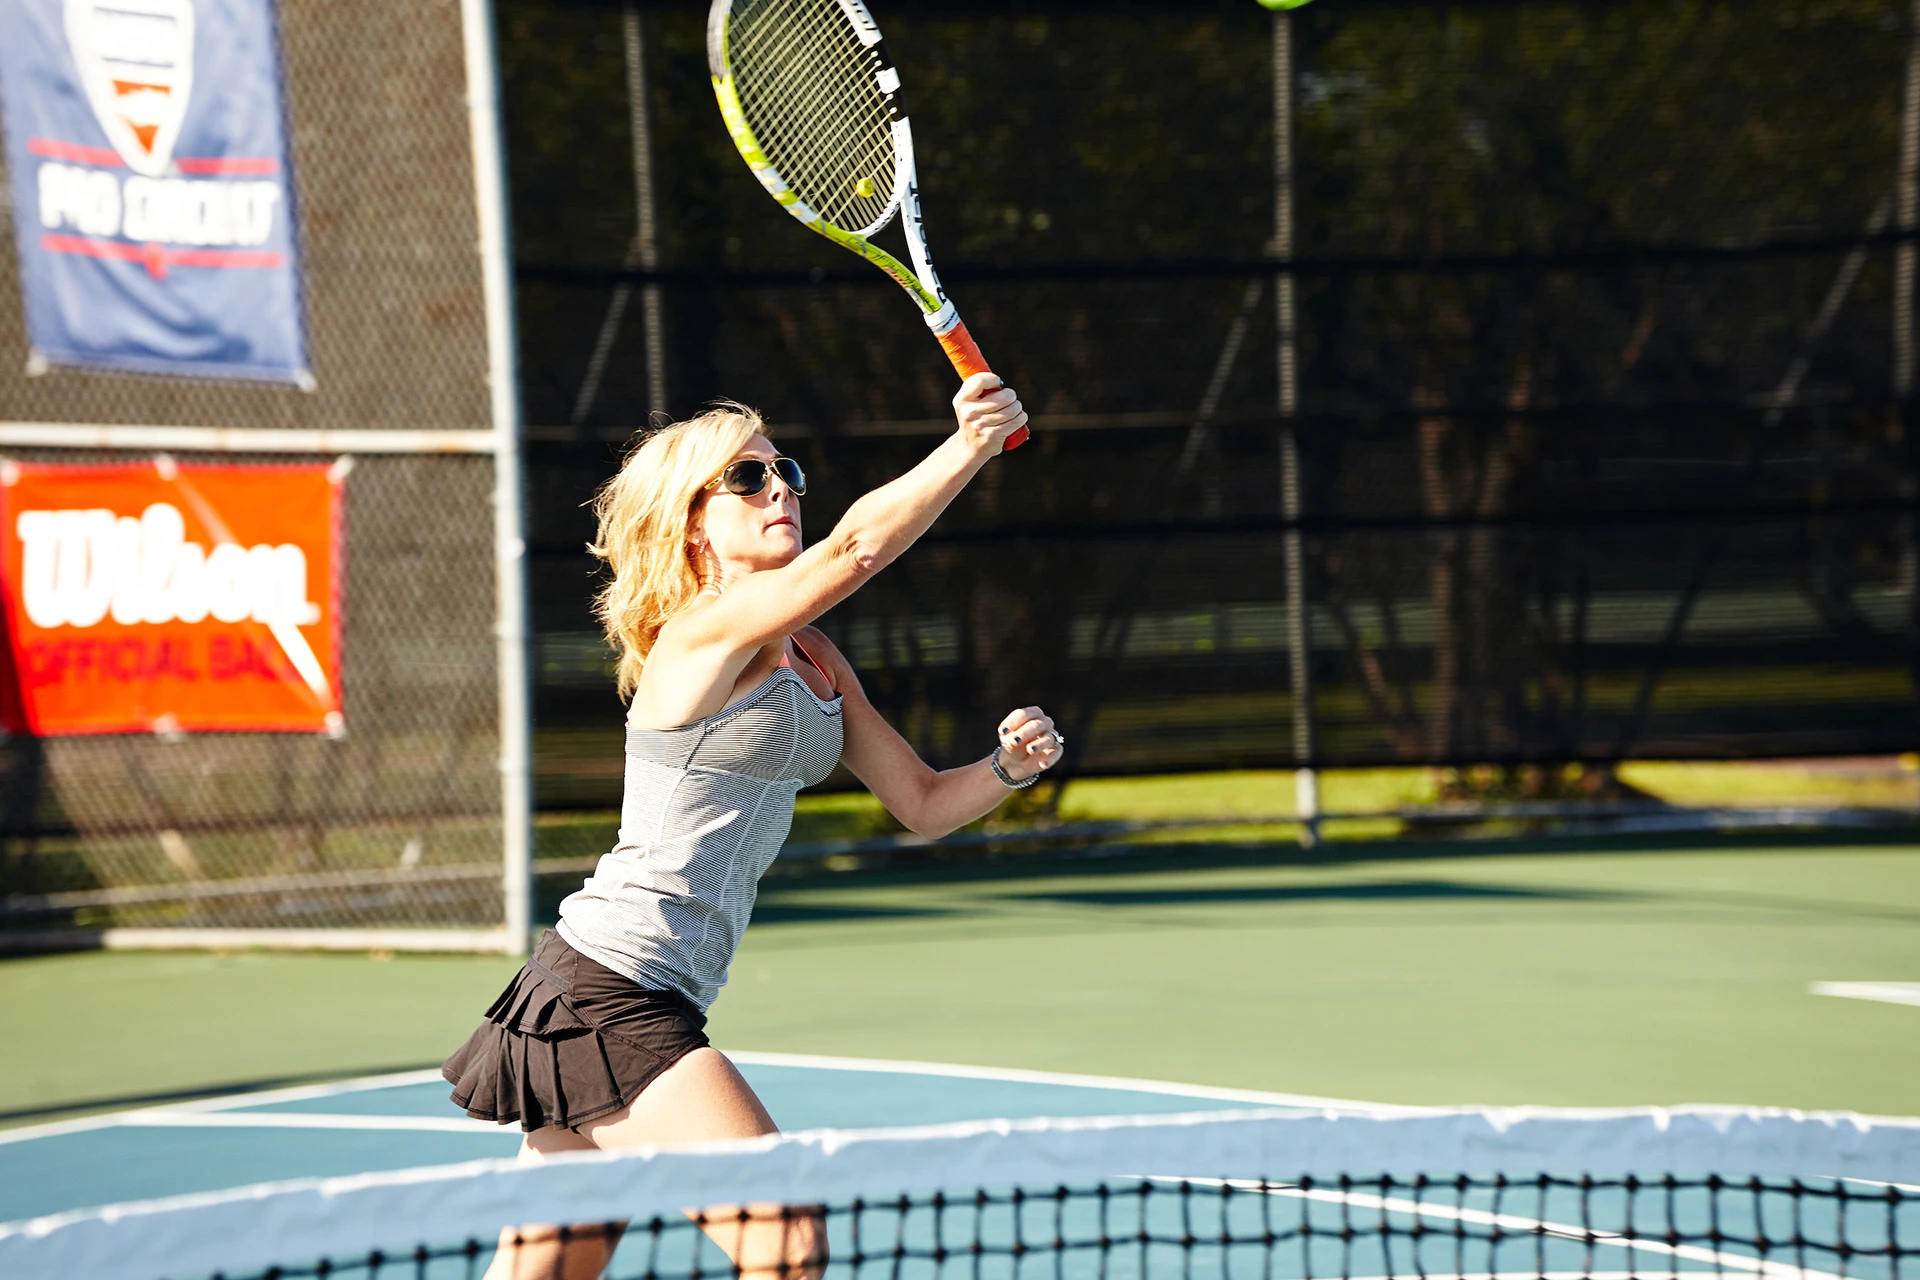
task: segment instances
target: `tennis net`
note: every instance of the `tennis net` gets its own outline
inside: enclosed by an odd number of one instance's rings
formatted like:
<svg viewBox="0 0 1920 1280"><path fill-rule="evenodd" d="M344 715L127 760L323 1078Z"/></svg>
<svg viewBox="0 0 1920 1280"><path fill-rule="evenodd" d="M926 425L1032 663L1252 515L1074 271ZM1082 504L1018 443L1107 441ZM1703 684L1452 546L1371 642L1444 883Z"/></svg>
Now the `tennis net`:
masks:
<svg viewBox="0 0 1920 1280"><path fill-rule="evenodd" d="M693 1149L570 1157L535 1166L502 1161L257 1187L0 1226L0 1272L10 1276L251 1280L480 1278L506 1246L516 1280L605 1276L642 1280L731 1276L904 1280L1357 1280L1374 1277L1497 1280L1703 1275L1894 1280L1920 1272L1920 1122L1698 1107L1675 1111L1592 1113L1475 1110L1389 1113L1269 1112L978 1124L914 1130L812 1133Z"/></svg>

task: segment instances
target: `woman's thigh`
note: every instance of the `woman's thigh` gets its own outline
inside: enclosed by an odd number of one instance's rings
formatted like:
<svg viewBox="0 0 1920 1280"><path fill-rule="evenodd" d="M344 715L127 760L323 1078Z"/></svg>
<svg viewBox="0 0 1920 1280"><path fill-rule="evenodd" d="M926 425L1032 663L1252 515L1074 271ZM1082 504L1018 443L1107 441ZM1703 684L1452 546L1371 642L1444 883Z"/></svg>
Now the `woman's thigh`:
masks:
<svg viewBox="0 0 1920 1280"><path fill-rule="evenodd" d="M777 1127L744 1078L724 1055L709 1046L690 1051L651 1083L624 1109L578 1126L578 1133L599 1149L615 1150L645 1145L674 1144L740 1137L753 1137L777 1132Z"/></svg>
<svg viewBox="0 0 1920 1280"><path fill-rule="evenodd" d="M724 1055L709 1047L691 1051L655 1080L624 1110L579 1126L579 1133L601 1149L615 1150L643 1145L685 1143L777 1133L776 1126L744 1078ZM732 1258L742 1280L819 1280L827 1257L824 1224L817 1206L748 1205L709 1205L688 1214Z"/></svg>
<svg viewBox="0 0 1920 1280"><path fill-rule="evenodd" d="M622 1222L594 1224L524 1224L503 1228L496 1253L483 1280L598 1280L626 1226ZM596 1149L586 1138L565 1128L550 1127L524 1134L518 1158L523 1162L538 1162L558 1153Z"/></svg>
<svg viewBox="0 0 1920 1280"><path fill-rule="evenodd" d="M580 1134L566 1128L546 1127L523 1135L518 1157L521 1162L537 1162L551 1155L564 1152L597 1150L592 1142Z"/></svg>

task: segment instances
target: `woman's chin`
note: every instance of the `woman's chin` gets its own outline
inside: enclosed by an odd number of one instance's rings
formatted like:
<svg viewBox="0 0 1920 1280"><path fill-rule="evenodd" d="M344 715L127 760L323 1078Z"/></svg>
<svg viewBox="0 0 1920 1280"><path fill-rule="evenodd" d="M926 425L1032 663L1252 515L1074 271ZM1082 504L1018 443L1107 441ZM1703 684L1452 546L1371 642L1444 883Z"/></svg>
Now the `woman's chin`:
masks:
<svg viewBox="0 0 1920 1280"><path fill-rule="evenodd" d="M797 558L803 548L798 531L784 527L770 531L763 544L760 569L783 568Z"/></svg>

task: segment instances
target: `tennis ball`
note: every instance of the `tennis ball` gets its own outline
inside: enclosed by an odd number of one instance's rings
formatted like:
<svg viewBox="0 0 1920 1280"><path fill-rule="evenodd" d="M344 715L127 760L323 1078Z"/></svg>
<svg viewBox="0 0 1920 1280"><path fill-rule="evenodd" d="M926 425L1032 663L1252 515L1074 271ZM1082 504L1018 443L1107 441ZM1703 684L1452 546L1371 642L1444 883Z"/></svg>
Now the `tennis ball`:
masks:
<svg viewBox="0 0 1920 1280"><path fill-rule="evenodd" d="M1301 7L1311 0L1257 0L1262 7L1271 10L1289 10Z"/></svg>
<svg viewBox="0 0 1920 1280"><path fill-rule="evenodd" d="M855 184L855 192L858 197L869 198L876 194L877 187L873 177L863 177Z"/></svg>

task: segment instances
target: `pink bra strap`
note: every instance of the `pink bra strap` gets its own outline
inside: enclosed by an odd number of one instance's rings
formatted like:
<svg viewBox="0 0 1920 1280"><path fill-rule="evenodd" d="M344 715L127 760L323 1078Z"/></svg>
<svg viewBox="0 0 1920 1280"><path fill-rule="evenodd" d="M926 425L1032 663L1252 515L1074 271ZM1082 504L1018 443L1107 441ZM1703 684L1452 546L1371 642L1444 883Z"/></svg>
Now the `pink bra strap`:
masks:
<svg viewBox="0 0 1920 1280"><path fill-rule="evenodd" d="M836 688L832 677L825 669L798 640L797 637L789 637L794 646L826 681L830 690ZM780 666L791 668L783 645Z"/></svg>

